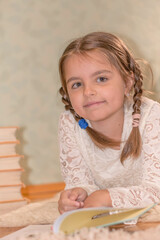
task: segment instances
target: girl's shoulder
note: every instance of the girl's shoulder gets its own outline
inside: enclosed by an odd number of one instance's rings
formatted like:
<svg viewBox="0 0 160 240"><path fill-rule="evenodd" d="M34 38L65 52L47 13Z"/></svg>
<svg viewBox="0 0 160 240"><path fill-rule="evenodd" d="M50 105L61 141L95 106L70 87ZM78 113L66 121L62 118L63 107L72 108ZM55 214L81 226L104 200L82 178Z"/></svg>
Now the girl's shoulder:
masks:
<svg viewBox="0 0 160 240"><path fill-rule="evenodd" d="M66 110L60 114L59 120L59 124L62 125L75 125L76 121L73 116L73 115L70 111Z"/></svg>
<svg viewBox="0 0 160 240"><path fill-rule="evenodd" d="M142 107L141 109L143 113L149 112L147 113L158 111L157 113L160 112L160 103L154 100L150 99L146 97L142 97Z"/></svg>
<svg viewBox="0 0 160 240"><path fill-rule="evenodd" d="M142 117L141 115L142 121L152 121L150 122L154 121L154 120L159 118L160 120L160 103L157 103L159 102L153 100L146 97L143 97L142 100L141 111Z"/></svg>

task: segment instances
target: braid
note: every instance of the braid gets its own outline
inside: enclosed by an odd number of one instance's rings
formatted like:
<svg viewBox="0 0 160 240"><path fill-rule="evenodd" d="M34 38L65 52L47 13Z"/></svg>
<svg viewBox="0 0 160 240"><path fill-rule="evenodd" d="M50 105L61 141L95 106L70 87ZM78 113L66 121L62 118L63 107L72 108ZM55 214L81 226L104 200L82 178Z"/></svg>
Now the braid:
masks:
<svg viewBox="0 0 160 240"><path fill-rule="evenodd" d="M65 92L62 86L59 90L60 95L61 93L62 99L63 104L64 102L65 108L66 110L70 110L70 111L73 115L76 121L78 121L80 118L76 113L73 108L70 101Z"/></svg>
<svg viewBox="0 0 160 240"><path fill-rule="evenodd" d="M138 113L140 113L141 100L142 92L143 92L142 89L142 83L143 77L141 72L139 68L139 66L136 62L136 66L137 65L133 72L135 77L134 90L133 101L134 99L133 110L133 114Z"/></svg>
<svg viewBox="0 0 160 240"><path fill-rule="evenodd" d="M132 115L134 116L136 114L140 114L141 100L142 92L143 94L142 88L142 84L143 78L139 65L134 61L132 57L130 57L130 68L134 75L134 86L133 105L133 111ZM132 156L136 158L137 157L138 157L141 151L142 142L141 141L141 137L138 126L134 127L133 127L129 137L122 151L121 156L121 162L123 162L127 157Z"/></svg>

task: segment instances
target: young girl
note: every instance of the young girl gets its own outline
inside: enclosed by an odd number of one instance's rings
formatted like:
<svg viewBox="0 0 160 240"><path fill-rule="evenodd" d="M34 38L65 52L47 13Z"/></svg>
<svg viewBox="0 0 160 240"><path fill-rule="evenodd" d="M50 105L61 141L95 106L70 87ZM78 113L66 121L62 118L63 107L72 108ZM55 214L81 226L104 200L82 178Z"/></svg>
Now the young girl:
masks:
<svg viewBox="0 0 160 240"><path fill-rule="evenodd" d="M62 86L60 90L66 111L61 114L59 128L60 156L62 173L66 184L66 188L61 194L59 201L59 209L60 213L71 210L84 207L112 206L121 208L138 207L142 207L154 202L159 202L160 198L160 104L142 96L142 87L143 77L139 66L123 42L118 38L112 34L101 32L95 32L71 42L64 52L60 60L59 68Z"/></svg>

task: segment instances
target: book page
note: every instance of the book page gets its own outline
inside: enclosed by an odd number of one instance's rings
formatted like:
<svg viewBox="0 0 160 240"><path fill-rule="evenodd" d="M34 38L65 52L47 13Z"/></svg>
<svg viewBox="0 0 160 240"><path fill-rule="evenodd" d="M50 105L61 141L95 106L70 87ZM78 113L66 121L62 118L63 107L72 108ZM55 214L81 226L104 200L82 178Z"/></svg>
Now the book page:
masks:
<svg viewBox="0 0 160 240"><path fill-rule="evenodd" d="M135 220L131 222L136 223L137 218L139 217L147 211L151 209L156 204L152 204L144 208L123 209L105 208L87 208L70 211L63 214L56 220L54 224L54 228L53 228L55 233L61 231L67 234L69 234L84 227L90 228L91 227L104 227L118 224L127 222L133 220ZM101 217L96 217L99 215Z"/></svg>

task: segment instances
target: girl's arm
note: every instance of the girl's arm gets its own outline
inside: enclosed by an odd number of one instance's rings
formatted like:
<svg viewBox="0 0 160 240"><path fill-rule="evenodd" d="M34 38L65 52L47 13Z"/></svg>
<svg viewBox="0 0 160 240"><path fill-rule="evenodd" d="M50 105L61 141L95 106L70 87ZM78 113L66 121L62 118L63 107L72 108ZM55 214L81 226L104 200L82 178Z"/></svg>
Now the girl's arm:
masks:
<svg viewBox="0 0 160 240"><path fill-rule="evenodd" d="M59 125L59 135L60 157L60 162L62 175L64 179L66 185L65 189L69 189L77 187L79 187L83 188L89 193L99 189L95 184L90 170L85 162L85 161L79 149L78 144L76 141L75 134L75 124L77 124L74 119L72 115L68 110L61 115Z"/></svg>
<svg viewBox="0 0 160 240"><path fill-rule="evenodd" d="M66 111L61 116L59 126L59 139L60 153L60 157L61 171L66 185L65 190L61 195L59 202L59 210L61 213L65 211L72 210L78 208L83 207L83 203L84 201L90 193L95 191L99 189L95 184L92 176L90 171L87 166L81 153L78 147L78 143L76 142L75 133L75 124L77 124L74 119L70 112Z"/></svg>
<svg viewBox="0 0 160 240"><path fill-rule="evenodd" d="M112 207L112 201L109 193L107 189L101 189L103 190L98 190L92 193L85 199L84 203L84 207L103 207L101 206L106 207Z"/></svg>

